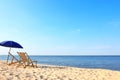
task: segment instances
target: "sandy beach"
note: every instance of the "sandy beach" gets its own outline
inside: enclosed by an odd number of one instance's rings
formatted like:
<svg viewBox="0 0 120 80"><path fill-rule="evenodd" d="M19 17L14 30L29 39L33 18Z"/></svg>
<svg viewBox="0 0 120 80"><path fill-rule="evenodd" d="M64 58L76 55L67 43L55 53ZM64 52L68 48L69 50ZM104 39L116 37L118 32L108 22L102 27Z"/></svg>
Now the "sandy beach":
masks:
<svg viewBox="0 0 120 80"><path fill-rule="evenodd" d="M7 62L1 61L0 62L0 80L120 80L120 71L116 71L101 69L92 69L80 68L68 67L56 66L42 65L38 65L38 68L34 68L30 67L24 68L22 66L18 67L15 65L10 65L10 66L5 63Z"/></svg>

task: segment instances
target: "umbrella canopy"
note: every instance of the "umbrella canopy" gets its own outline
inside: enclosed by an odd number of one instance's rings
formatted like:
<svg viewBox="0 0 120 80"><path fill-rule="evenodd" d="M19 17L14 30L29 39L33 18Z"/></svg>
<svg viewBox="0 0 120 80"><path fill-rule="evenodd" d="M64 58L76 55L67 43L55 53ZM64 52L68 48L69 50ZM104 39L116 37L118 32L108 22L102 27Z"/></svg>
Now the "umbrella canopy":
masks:
<svg viewBox="0 0 120 80"><path fill-rule="evenodd" d="M2 46L13 48L23 48L19 43L12 41L4 41L0 43L1 47Z"/></svg>

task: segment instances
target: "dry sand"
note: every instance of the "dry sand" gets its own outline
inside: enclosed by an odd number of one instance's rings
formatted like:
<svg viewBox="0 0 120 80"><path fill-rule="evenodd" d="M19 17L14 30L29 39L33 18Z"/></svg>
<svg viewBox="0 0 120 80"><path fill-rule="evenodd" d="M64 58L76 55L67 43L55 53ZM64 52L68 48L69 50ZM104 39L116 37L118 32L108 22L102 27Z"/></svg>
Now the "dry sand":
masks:
<svg viewBox="0 0 120 80"><path fill-rule="evenodd" d="M39 65L38 68L34 68L30 67L24 68L22 66L20 67L16 67L16 65L10 65L10 66L5 63L6 62L0 61L0 80L120 80L120 71L116 71L101 69L93 69L79 68L67 67L53 66Z"/></svg>

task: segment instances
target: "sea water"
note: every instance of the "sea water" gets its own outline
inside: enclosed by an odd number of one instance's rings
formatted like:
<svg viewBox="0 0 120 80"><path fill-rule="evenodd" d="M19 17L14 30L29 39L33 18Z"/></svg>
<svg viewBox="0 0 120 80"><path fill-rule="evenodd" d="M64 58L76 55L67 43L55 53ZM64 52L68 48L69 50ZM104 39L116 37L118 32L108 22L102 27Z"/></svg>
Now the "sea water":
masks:
<svg viewBox="0 0 120 80"><path fill-rule="evenodd" d="M116 70L120 71L120 56L42 56L36 55L38 56L30 56L32 59L38 61L39 64L44 64L53 65L64 66L68 66L82 68L94 68L105 69ZM1 55L0 58L0 60L5 60L7 59L7 55ZM16 56L17 58L19 57L17 56Z"/></svg>

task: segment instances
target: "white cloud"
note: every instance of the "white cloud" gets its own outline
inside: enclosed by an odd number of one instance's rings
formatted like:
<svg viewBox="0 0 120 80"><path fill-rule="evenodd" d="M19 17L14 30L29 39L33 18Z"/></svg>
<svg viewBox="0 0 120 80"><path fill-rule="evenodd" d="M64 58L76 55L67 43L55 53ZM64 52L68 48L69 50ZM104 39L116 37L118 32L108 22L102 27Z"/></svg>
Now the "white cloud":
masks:
<svg viewBox="0 0 120 80"><path fill-rule="evenodd" d="M112 22L107 23L112 27L120 27L120 21L114 21Z"/></svg>
<svg viewBox="0 0 120 80"><path fill-rule="evenodd" d="M109 45L99 45L94 47L96 48L94 49L111 49L113 47Z"/></svg>
<svg viewBox="0 0 120 80"><path fill-rule="evenodd" d="M79 32L80 32L80 29L75 30Z"/></svg>
<svg viewBox="0 0 120 80"><path fill-rule="evenodd" d="M78 29L75 29L70 32L74 33L78 33L82 30Z"/></svg>

